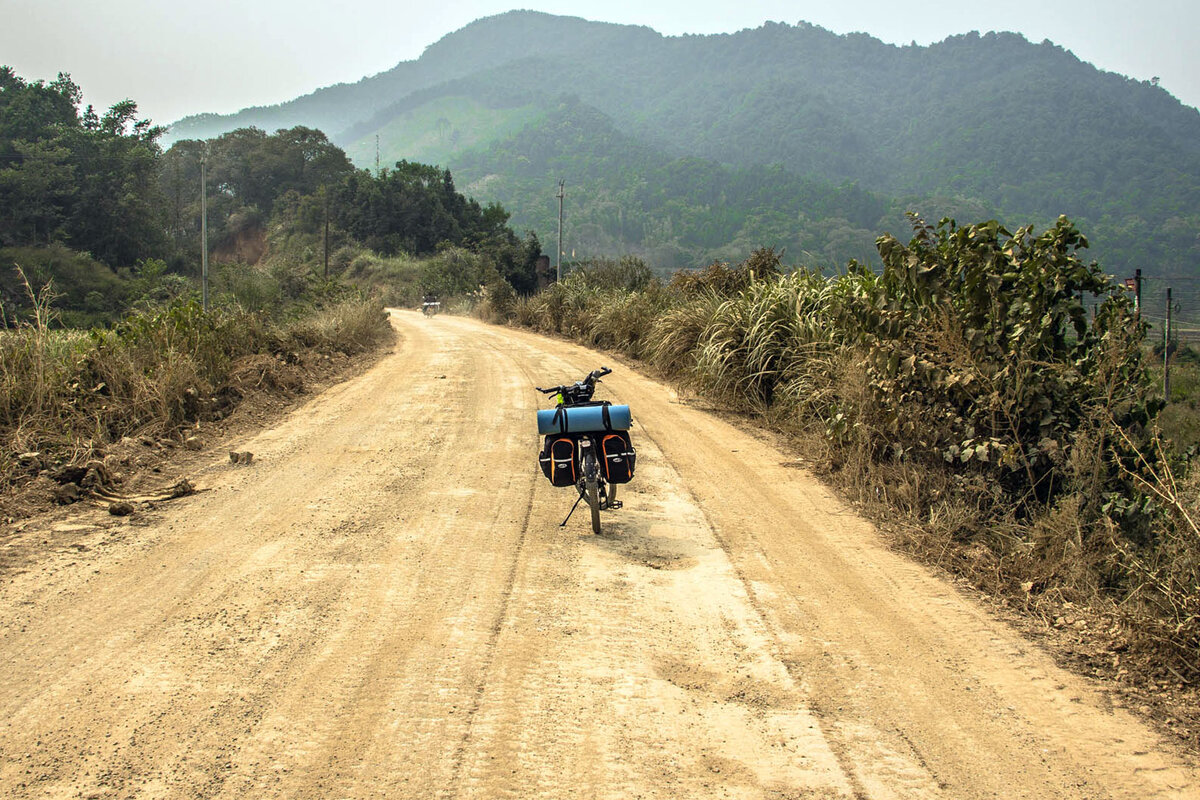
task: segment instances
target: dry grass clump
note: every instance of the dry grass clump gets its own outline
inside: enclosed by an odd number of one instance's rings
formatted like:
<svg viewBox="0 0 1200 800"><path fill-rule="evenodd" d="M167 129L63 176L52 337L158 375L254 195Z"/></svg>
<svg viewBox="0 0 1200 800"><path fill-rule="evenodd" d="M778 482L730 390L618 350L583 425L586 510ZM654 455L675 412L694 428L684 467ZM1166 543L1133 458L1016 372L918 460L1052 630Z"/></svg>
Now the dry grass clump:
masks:
<svg viewBox="0 0 1200 800"><path fill-rule="evenodd" d="M84 332L54 329L51 290L36 292L26 283L35 311L30 322L0 333L0 433L6 453L0 460L0 481L11 482L41 463L77 463L107 443L131 434L170 432L198 418L215 401L237 360L253 353L284 354L306 348L357 354L388 337L390 328L379 305L361 300L346 300L288 323L274 324L233 304L204 313L196 301L179 300L153 311L130 314L113 329ZM38 458L20 458L36 451Z"/></svg>
<svg viewBox="0 0 1200 800"><path fill-rule="evenodd" d="M586 340L594 346L619 351L635 358L644 358L653 342L649 335L662 311L663 305L660 293L655 291L625 292L618 291L601 294L597 299L597 308L588 325Z"/></svg>
<svg viewBox="0 0 1200 800"><path fill-rule="evenodd" d="M694 370L698 382L727 401L762 411L786 397L790 412L802 407L813 407L813 395L821 393L830 380L830 360L837 349L839 336L831 300L834 295L829 282L804 270L789 275L754 281L719 304L697 342Z"/></svg>
<svg viewBox="0 0 1200 800"><path fill-rule="evenodd" d="M390 331L386 314L377 302L362 300L347 300L312 312L281 327L272 335L282 345L300 348L309 348L352 355L372 349L378 345Z"/></svg>
<svg viewBox="0 0 1200 800"><path fill-rule="evenodd" d="M684 378L695 374L697 345L708 329L723 301L719 294L710 291L697 294L689 302L667 306L652 323L647 359L665 373Z"/></svg>

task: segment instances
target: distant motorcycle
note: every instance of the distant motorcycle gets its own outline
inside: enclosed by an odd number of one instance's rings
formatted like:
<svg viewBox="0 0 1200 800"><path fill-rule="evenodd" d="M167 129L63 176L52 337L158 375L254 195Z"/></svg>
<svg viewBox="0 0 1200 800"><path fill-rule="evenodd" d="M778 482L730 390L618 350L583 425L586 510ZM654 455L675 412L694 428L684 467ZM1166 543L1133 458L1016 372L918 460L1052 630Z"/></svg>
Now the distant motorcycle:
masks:
<svg viewBox="0 0 1200 800"><path fill-rule="evenodd" d="M422 311L425 316L433 316L440 312L441 306L440 302L430 297L426 297L422 305Z"/></svg>

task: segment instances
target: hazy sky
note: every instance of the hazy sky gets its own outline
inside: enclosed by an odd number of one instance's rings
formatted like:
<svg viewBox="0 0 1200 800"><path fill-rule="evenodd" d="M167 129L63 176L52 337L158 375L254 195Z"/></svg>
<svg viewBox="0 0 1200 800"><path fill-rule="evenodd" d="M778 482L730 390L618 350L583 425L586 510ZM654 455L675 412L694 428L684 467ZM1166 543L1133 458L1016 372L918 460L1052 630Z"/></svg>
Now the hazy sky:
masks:
<svg viewBox="0 0 1200 800"><path fill-rule="evenodd" d="M27 79L52 79L59 70L69 72L84 91L85 101L102 109L127 96L138 103L142 115L162 124L199 112L231 112L247 106L278 103L333 83L354 81L418 57L426 46L477 18L521 7L596 20L645 25L665 34L732 32L771 21L794 23L804 20L838 33L864 31L888 43L931 43L960 32L998 30L1017 31L1036 43L1048 38L1098 67L1143 81L1159 75L1162 87L1190 106L1200 106L1200 2L1193 0L1007 0L1003 2L860 0L602 0L363 0L350 4L327 0L0 0L0 61ZM537 42L514 42L514 48L534 48Z"/></svg>

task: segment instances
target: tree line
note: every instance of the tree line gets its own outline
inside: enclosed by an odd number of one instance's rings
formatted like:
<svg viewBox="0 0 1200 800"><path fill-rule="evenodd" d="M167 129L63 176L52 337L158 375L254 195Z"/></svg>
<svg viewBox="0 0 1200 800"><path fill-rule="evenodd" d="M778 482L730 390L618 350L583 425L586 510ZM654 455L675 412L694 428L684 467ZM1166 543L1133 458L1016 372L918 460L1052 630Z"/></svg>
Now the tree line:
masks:
<svg viewBox="0 0 1200 800"><path fill-rule="evenodd" d="M159 141L166 130L138 117L137 103L127 99L102 114L82 104L82 90L64 73L51 82L24 80L9 67L0 67L0 257L5 262L0 288L10 306L20 298L8 269L18 256L61 276L68 260L77 279L82 257L91 263L90 271L107 271L133 279L146 270L195 275L201 250L201 162L206 164L209 244L214 252L235 253L233 245L242 238L330 235L334 246L365 247L386 254L429 255L449 246L477 253L520 293L535 289L534 266L541 250L535 235L519 238L508 225L509 215L498 203L484 206L457 191L450 171L405 161L377 171L355 169L344 152L317 129L299 126L270 133L254 128L239 129L210 140L183 140L164 150ZM113 312L128 298L110 284L95 287Z"/></svg>

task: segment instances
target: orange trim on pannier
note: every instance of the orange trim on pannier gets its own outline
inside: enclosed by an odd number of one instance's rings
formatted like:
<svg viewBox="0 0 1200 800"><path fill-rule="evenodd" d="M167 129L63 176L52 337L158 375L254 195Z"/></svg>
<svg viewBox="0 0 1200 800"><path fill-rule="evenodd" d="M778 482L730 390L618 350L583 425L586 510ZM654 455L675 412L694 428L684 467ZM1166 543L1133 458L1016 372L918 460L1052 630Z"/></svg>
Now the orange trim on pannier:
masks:
<svg viewBox="0 0 1200 800"><path fill-rule="evenodd" d="M629 482L633 478L636 461L636 455L628 433L624 431L616 431L599 436L599 440L602 468L604 477L609 483L618 484Z"/></svg>

